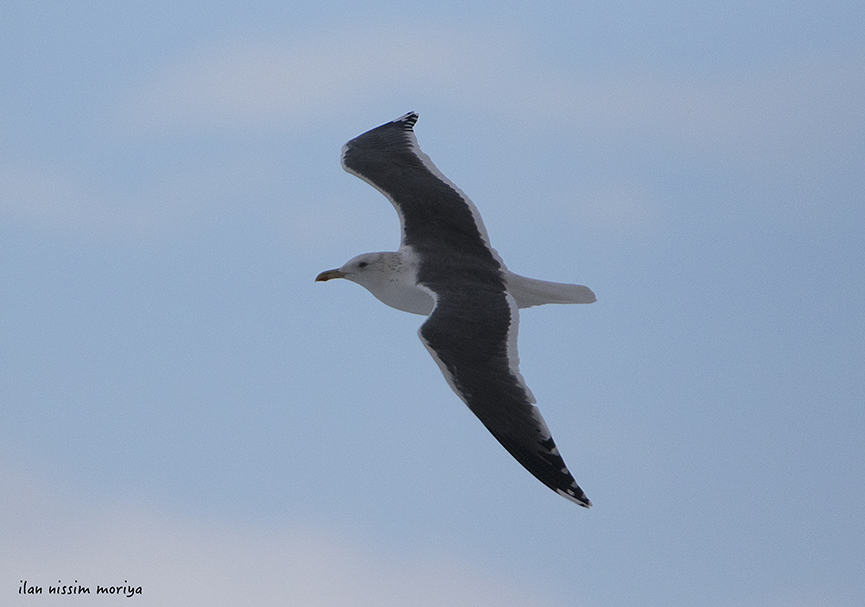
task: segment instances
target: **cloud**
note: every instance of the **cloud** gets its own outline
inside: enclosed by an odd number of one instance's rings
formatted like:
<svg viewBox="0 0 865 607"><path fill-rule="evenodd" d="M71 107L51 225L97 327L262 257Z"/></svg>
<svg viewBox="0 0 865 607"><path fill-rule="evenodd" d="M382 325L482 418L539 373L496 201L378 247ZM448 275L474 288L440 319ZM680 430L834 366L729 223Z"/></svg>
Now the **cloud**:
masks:
<svg viewBox="0 0 865 607"><path fill-rule="evenodd" d="M193 176L164 180L131 192L113 191L106 187L103 180L61 167L34 163L5 162L0 164L0 214L7 219L40 229L57 230L110 238L151 237L169 232L179 226L201 199L204 182L196 184Z"/></svg>
<svg viewBox="0 0 865 607"><path fill-rule="evenodd" d="M474 71L487 61L493 61L491 36L461 35L449 30L422 29L409 32L402 28L383 28L379 31L340 30L284 42L255 40L236 42L203 51L172 66L136 91L124 122L159 131L176 127L235 128L276 127L295 128L315 117L344 113L373 100L398 95L424 95L436 90L447 90L457 80L465 79L465 70Z"/></svg>
<svg viewBox="0 0 865 607"><path fill-rule="evenodd" d="M658 139L693 149L741 154L741 158L787 158L817 144L840 140L853 141L852 131L865 126L865 65L861 61L828 58L823 62L746 69L738 73L710 74L689 79L660 73L637 75L620 74L606 78L572 79L546 79L538 83L561 108L567 106L586 117L585 128L610 134L633 135L648 134Z"/></svg>
<svg viewBox="0 0 865 607"><path fill-rule="evenodd" d="M368 547L363 542L313 524L296 524L270 529L250 527L232 521L205 521L153 511L128 502L87 506L66 492L51 489L41 480L0 463L0 479L5 487L17 489L2 493L3 520L0 526L0 567L5 605L31 605L32 597L17 595L21 580L43 587L43 599L51 585L77 584L92 588L90 597L63 597L64 603L90 604L97 585L142 587L141 596L134 596L137 605L236 606L256 604L313 607L423 607L436 605L467 606L551 605L562 604L542 589L530 589L485 570L454 554L401 553Z"/></svg>
<svg viewBox="0 0 865 607"><path fill-rule="evenodd" d="M474 112L482 109L515 126L525 127L546 122L567 130L589 131L609 137L642 134L704 150L776 156L806 149L815 141L853 138L851 126L865 124L865 64L859 59L828 57L805 64L780 65L690 77L661 71L634 73L591 66L586 71L566 70L543 60L524 39L506 30L465 30L429 27L413 30L383 27L360 35L340 30L288 42L242 41L210 49L176 64L142 86L128 110L129 122L144 130L162 131L177 128L298 128L333 113L346 113L373 100L390 108L395 98L444 102Z"/></svg>
<svg viewBox="0 0 865 607"><path fill-rule="evenodd" d="M436 104L459 108L461 112L503 124L514 139L542 137L552 132L577 139L594 138L613 146L631 146L636 137L649 146L738 163L749 170L778 169L782 175L798 174L826 164L826 157L851 155L865 128L865 66L860 58L825 57L808 64L781 65L688 77L659 71L635 73L589 65L585 70L567 69L544 60L530 41L503 28L465 29L428 26L411 30L381 26L377 29L334 30L283 41L254 39L225 42L181 58L131 87L104 121L113 133L112 149L136 159L135 151L146 145L155 158L178 156L175 143L189 137L196 162L180 156L175 163L159 162L134 168L143 178L125 190L108 187L111 175L10 161L0 165L0 213L28 223L111 237L153 239L199 221L204 210L233 195L256 201L286 195L286 191L262 190L274 185L273 175L285 170L253 158L208 156L208 138L249 132L302 131L320 133L331 122L345 122L345 114L365 113L339 130L353 135L374 123L367 123L369 107L381 108L375 120ZM650 207L644 184L612 184L597 199L618 218L631 219ZM323 219L316 209L294 208L286 229L294 242L307 242ZM308 166L296 170L307 176Z"/></svg>

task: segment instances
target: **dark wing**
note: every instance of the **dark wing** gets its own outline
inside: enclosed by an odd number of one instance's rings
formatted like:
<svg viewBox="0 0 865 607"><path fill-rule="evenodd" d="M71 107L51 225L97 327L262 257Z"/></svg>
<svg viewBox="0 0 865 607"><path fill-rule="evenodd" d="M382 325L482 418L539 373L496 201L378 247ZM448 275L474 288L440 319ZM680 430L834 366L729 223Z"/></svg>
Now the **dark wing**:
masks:
<svg viewBox="0 0 865 607"><path fill-rule="evenodd" d="M494 436L517 461L548 487L575 503L588 508L591 503L569 472L537 407L519 372L516 345L518 320L516 302L503 291L481 289L468 291L438 288L436 308L418 332L453 389Z"/></svg>
<svg viewBox="0 0 865 607"><path fill-rule="evenodd" d="M353 139L344 145L341 159L344 169L372 185L388 198L399 214L402 230L402 243L416 248L446 247L454 251L463 250L470 254L492 256L501 261L489 245L489 240L479 213L469 198L439 171L428 156L420 150L413 128L418 118L417 113L408 113L400 118L371 130Z"/></svg>

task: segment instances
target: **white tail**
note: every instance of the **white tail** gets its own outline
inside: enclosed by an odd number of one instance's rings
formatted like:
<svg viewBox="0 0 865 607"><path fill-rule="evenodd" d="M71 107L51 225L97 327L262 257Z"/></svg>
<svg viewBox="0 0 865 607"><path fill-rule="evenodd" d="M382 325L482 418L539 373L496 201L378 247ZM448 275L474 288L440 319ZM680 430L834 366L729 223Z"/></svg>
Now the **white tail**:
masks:
<svg viewBox="0 0 865 607"><path fill-rule="evenodd" d="M552 303L561 304L569 304L573 303L588 304L596 301L596 297L593 291L586 286L545 281L528 278L506 270L505 277L507 282L508 290L514 298L519 308L525 308L533 306Z"/></svg>

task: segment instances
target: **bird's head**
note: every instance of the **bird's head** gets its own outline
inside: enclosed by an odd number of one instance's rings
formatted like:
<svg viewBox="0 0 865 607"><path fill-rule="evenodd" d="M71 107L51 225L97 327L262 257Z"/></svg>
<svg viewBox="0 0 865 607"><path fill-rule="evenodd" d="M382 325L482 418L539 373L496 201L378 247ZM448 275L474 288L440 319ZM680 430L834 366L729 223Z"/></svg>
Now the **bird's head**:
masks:
<svg viewBox="0 0 865 607"><path fill-rule="evenodd" d="M382 253L366 253L352 258L339 268L321 272L314 281L326 281L338 278L343 278L369 288L379 282L383 282L386 278L389 267L389 259L394 254Z"/></svg>

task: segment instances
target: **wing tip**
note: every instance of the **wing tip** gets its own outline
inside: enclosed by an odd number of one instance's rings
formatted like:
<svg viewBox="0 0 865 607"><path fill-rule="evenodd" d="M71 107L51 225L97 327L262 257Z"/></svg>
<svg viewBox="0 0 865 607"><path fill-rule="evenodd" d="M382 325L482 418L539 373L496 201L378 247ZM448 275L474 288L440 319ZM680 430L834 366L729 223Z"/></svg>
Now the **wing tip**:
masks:
<svg viewBox="0 0 865 607"><path fill-rule="evenodd" d="M412 129L417 122L419 116L415 111L411 111L393 121L393 123L404 123L408 129Z"/></svg>
<svg viewBox="0 0 865 607"><path fill-rule="evenodd" d="M591 507L592 503L582 491L575 484L572 488L564 489L555 489L556 492L563 497L587 509Z"/></svg>
<svg viewBox="0 0 865 607"><path fill-rule="evenodd" d="M342 146L340 157L340 161L342 168L351 174L364 178L358 171L351 167L347 161L347 157L357 142L372 133L381 131L383 129L388 129L393 125L409 133L413 133L413 128L419 117L416 112L411 111L396 119L365 132L349 141Z"/></svg>

